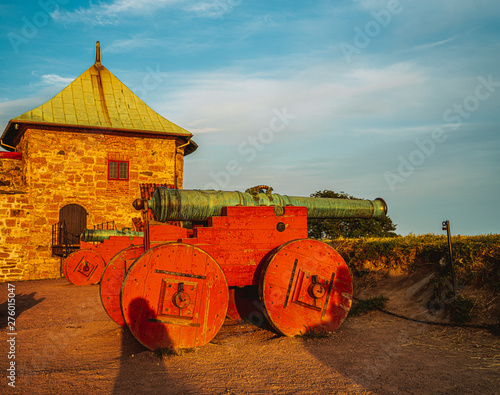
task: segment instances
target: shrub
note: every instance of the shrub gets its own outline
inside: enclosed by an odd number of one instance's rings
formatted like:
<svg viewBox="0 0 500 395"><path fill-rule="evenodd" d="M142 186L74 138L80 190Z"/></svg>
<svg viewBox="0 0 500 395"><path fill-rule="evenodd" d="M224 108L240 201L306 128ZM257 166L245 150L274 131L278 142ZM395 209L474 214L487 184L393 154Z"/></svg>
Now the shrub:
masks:
<svg viewBox="0 0 500 395"><path fill-rule="evenodd" d="M344 258L354 276L366 274L366 270L374 269L399 269L409 272L413 271L418 264L425 264L434 265L442 275L449 275L450 270L449 265L447 237L443 236L430 234L418 236L410 235L404 237L345 239L337 239L330 242ZM452 236L452 249L455 272L458 281L462 285L472 285L478 287L487 287L496 292L500 291L500 235L483 235L479 236ZM440 261L446 263L444 267L440 266Z"/></svg>
<svg viewBox="0 0 500 395"><path fill-rule="evenodd" d="M363 300L359 300L355 302L349 312L349 316L356 316L360 315L365 314L371 311L385 308L385 307L389 299L383 296L380 296L372 298Z"/></svg>
<svg viewBox="0 0 500 395"><path fill-rule="evenodd" d="M473 310L477 303L477 299L466 297L460 295L447 306L448 312L450 316L450 320L454 323L459 324L463 324L472 320L473 316Z"/></svg>

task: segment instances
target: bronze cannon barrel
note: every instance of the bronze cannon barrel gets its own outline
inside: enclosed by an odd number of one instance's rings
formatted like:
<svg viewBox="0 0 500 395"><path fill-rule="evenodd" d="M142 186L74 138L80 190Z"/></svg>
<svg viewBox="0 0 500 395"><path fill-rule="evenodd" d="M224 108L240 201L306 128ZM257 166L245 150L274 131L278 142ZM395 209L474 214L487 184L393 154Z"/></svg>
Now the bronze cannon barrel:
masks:
<svg viewBox="0 0 500 395"><path fill-rule="evenodd" d="M112 229L85 229L85 231L81 234L80 239L81 241L90 242L101 242L108 239L112 236L127 236L132 239L134 237L143 237L145 233L141 232L134 231L127 229L118 230Z"/></svg>
<svg viewBox="0 0 500 395"><path fill-rule="evenodd" d="M283 206L303 206L307 208L308 218L374 218L379 219L384 217L387 212L387 205L383 199L367 200L328 198L299 197L259 192L255 193L233 191L193 190L170 189L158 186L152 199L145 201L138 199L134 203L134 207L138 210L145 208L151 209L155 220L160 222L189 220L194 221L204 221L213 216L221 216L223 207L242 205L242 206L275 206L275 211L278 215L283 212Z"/></svg>

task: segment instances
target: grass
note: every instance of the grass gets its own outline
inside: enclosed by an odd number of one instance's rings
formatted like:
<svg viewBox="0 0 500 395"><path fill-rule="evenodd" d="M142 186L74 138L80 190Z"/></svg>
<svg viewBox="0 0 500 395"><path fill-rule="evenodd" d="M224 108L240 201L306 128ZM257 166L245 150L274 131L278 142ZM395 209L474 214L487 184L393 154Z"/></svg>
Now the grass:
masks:
<svg viewBox="0 0 500 395"><path fill-rule="evenodd" d="M490 331L493 335L498 336L500 337L500 323L496 323L498 324L495 324L490 327Z"/></svg>
<svg viewBox="0 0 500 395"><path fill-rule="evenodd" d="M164 359L165 357L176 356L181 356L187 353L195 352L197 350L194 348L178 348L180 349L162 347L161 348L157 348L153 353L156 357L160 359Z"/></svg>
<svg viewBox="0 0 500 395"><path fill-rule="evenodd" d="M477 304L477 300L476 299L459 295L456 299L449 303L446 307L451 321L456 324L463 324L471 321L474 317L474 309Z"/></svg>
<svg viewBox="0 0 500 395"><path fill-rule="evenodd" d="M389 299L383 296L379 296L372 298L363 300L359 300L354 303L349 313L349 317L357 316L365 314L371 311L385 308L385 307Z"/></svg>
<svg viewBox="0 0 500 395"><path fill-rule="evenodd" d="M436 313L440 312L449 317L450 321L460 325L477 319L481 308L479 300L462 296L454 297L451 275L451 266L449 262L448 241L446 236L430 234L417 236L411 234L405 237L340 239L328 241L345 260L353 277L360 278L368 274L382 269L382 273L411 273L418 267L429 266L437 275L434 281L434 294L429 302L430 311ZM475 236L463 236L459 235L451 237L454 271L458 290L465 286L490 291L496 296L500 291L500 233ZM385 306L383 296L355 303L348 316L355 316ZM496 333L500 332L500 323L492 327L492 332Z"/></svg>
<svg viewBox="0 0 500 395"><path fill-rule="evenodd" d="M474 298L461 295L459 295L455 298L454 294L450 289L439 292L436 292L436 290L442 289L438 281L435 285L435 291L429 302L429 310L433 313L442 313L444 317L449 317L450 321L455 324L461 325L469 322L476 318L476 313L475 309L478 305L478 300Z"/></svg>
<svg viewBox="0 0 500 395"><path fill-rule="evenodd" d="M308 329L305 333L297 335L295 336L304 339L314 339L330 337L332 333L324 329L314 329L308 328Z"/></svg>
<svg viewBox="0 0 500 395"><path fill-rule="evenodd" d="M443 274L449 274L447 236L427 234L418 236L412 235L388 238L365 238L334 240L330 242L333 246L342 256L348 265L353 275L359 277L366 275L368 271L376 269L397 269L409 272L413 271L418 264L426 264L435 265ZM479 288L486 287L496 292L500 292L500 234L494 235L466 236L452 236L453 259L457 280L463 285L472 285ZM446 264L441 266L440 261Z"/></svg>

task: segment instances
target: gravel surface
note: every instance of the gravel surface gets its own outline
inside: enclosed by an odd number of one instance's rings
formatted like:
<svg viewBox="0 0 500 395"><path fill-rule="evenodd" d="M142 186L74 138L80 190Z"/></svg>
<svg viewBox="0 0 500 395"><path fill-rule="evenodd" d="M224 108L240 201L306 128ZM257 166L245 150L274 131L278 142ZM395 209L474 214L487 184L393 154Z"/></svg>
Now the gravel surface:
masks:
<svg viewBox="0 0 500 395"><path fill-rule="evenodd" d="M500 340L485 330L444 327L412 323L375 311L359 317L348 318L338 331L325 338L290 338L281 336L265 325L261 327L228 319L216 337L207 345L175 356L171 355L160 358L140 345L127 330L116 325L107 315L101 305L98 286L75 287L63 279L12 283L15 287L16 329L8 326L8 300L1 305L0 328L3 340L0 356L0 365L4 373L0 380L0 393L39 394L305 394L498 394L500 386ZM15 387L9 387L6 370L15 361ZM0 284L4 297L8 295L8 284ZM8 359L13 343L15 359Z"/></svg>

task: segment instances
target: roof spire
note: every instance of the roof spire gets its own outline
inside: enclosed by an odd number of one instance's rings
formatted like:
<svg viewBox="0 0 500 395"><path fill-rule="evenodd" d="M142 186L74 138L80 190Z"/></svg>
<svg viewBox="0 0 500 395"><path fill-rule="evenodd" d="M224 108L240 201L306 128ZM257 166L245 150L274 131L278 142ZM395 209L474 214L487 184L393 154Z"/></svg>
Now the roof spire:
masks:
<svg viewBox="0 0 500 395"><path fill-rule="evenodd" d="M95 59L95 65L97 68L101 68L102 66L101 61L101 57L100 42L98 41L96 42Z"/></svg>

